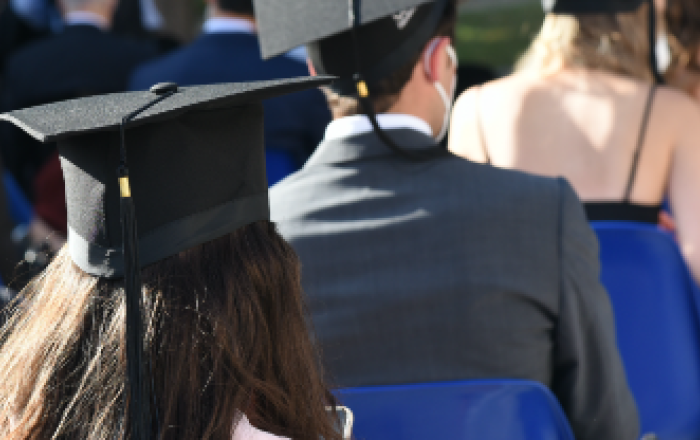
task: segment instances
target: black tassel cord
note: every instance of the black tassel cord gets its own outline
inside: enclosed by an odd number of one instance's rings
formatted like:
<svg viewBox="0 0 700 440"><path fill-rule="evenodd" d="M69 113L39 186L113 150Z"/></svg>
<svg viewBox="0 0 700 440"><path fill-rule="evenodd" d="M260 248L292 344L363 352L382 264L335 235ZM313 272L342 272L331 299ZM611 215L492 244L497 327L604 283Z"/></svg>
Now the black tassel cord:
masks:
<svg viewBox="0 0 700 440"><path fill-rule="evenodd" d="M142 308L141 303L142 287L140 271L136 214L131 192L125 141L125 131L127 124L144 111L177 92L176 86L151 90L161 96L123 118L120 129L121 133L120 162L117 172L120 190L120 212L123 242L124 274L124 286L126 298L126 344L127 352L128 428L131 440L148 440L152 438L150 382L146 380L151 374L144 369L143 331Z"/></svg>
<svg viewBox="0 0 700 440"><path fill-rule="evenodd" d="M417 162L427 161L439 156L443 156L445 152L434 146L425 149L415 150L409 150L399 146L379 125L373 103L370 98L369 89L362 73L363 72L360 54L359 36L357 31L361 24L361 0L350 0L349 20L351 25L351 34L353 42L355 68L356 72L353 79L356 85L358 99L375 132L381 141L395 153L409 160Z"/></svg>

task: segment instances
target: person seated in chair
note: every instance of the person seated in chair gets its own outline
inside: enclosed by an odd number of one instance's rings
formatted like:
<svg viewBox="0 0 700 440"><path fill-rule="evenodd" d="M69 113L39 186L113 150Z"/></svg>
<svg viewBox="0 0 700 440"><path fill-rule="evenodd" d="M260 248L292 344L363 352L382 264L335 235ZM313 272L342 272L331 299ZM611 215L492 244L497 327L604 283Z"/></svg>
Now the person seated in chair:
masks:
<svg viewBox="0 0 700 440"><path fill-rule="evenodd" d="M256 11L265 55L282 53L294 45L306 43L314 72L340 77L326 90L335 119L327 128L325 138L304 168L271 189L271 212L284 237L292 244L302 260L302 278L314 325L332 379L344 387L498 378L531 379L550 387L562 405L579 440L637 440L639 432L638 415L618 351L611 303L600 281L596 239L574 191L566 181L493 168L454 156L436 145L446 131L457 64L452 45L457 14L455 1L440 0L422 3L391 0L371 8L363 1L367 19L357 9L333 11L321 7L327 0L284 1L256 0ZM336 32L319 19L320 11L338 19ZM355 16L354 26L341 18Z"/></svg>
<svg viewBox="0 0 700 440"><path fill-rule="evenodd" d="M0 335L0 437L16 439L133 439L224 440L341 439L325 406L334 404L323 378L304 312L298 258L270 221L264 159L262 99L323 84L328 81L308 78L266 83L229 84L182 89L169 85L152 93L103 95L0 115L44 140L58 142L65 177L70 232L68 242L50 264L22 293Z"/></svg>
<svg viewBox="0 0 700 440"><path fill-rule="evenodd" d="M547 176L565 176L584 202L589 221L624 221L670 225L662 209L666 199L670 201L679 247L696 281L700 283L700 198L697 193L700 183L700 108L688 97L677 90L657 84L656 67L649 64L650 36L657 35L648 25L655 10L644 0L616 2L608 0L559 0L546 3L548 12L541 30L522 59L518 71L507 77L467 91L458 99L454 110L450 146L451 151L470 160Z"/></svg>

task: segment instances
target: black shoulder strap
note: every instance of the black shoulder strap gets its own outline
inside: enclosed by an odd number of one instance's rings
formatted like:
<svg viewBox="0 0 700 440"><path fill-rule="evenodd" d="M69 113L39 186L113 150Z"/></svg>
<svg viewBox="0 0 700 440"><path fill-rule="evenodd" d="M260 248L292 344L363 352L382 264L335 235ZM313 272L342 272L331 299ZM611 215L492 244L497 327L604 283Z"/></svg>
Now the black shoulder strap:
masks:
<svg viewBox="0 0 700 440"><path fill-rule="evenodd" d="M634 154L627 185L624 196L624 201L629 203L632 190L635 182L639 160L642 148L644 143L653 102L656 88L655 84L651 86L648 96L638 137L637 144Z"/></svg>
<svg viewBox="0 0 700 440"><path fill-rule="evenodd" d="M486 142L483 127L481 113L481 103L482 87L480 86L475 89L476 96L475 107L475 116L479 138L479 141L483 150L485 157L485 162L490 165L492 165Z"/></svg>

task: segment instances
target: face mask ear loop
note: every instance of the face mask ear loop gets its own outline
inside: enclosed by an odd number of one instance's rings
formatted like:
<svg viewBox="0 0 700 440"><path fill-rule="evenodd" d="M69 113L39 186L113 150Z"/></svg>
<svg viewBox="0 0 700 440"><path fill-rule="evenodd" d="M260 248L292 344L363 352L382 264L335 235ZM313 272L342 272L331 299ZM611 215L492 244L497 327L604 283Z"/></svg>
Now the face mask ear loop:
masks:
<svg viewBox="0 0 700 440"><path fill-rule="evenodd" d="M363 72L360 55L360 48L358 30L361 25L361 10L359 0L349 0L349 18L351 26L351 34L353 42L355 68L356 72L354 76L358 99L375 132L381 141L393 151L407 159L414 161L419 161L426 160L422 154L404 149L397 145L384 131L379 125L370 96L369 88L362 73Z"/></svg>
<svg viewBox="0 0 700 440"><path fill-rule="evenodd" d="M449 96L442 84L436 79L432 82L442 100L445 110L443 121L440 131L435 138L438 143L442 142L446 135L449 127L449 121L452 108L452 101L456 87L456 76L453 80L452 90ZM426 74L430 77L432 77L432 70L430 66L430 61L435 50L442 40L442 38L435 38L426 52L424 59L424 67ZM452 65L456 68L458 64L458 58L456 52L450 44L446 49L447 54L451 61Z"/></svg>

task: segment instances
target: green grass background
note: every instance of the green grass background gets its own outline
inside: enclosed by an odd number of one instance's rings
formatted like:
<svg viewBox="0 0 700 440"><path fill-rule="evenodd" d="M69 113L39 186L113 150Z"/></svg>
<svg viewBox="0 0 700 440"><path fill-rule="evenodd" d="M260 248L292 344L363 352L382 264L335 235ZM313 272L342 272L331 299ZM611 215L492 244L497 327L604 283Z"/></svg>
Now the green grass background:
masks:
<svg viewBox="0 0 700 440"><path fill-rule="evenodd" d="M460 62L486 65L500 72L507 72L528 46L531 40L539 30L544 16L539 0L507 5L482 6L477 8L464 7L461 12L457 29L457 35L456 48L460 57Z"/></svg>

